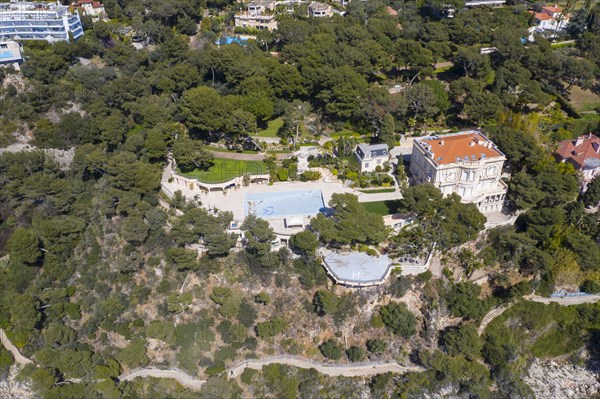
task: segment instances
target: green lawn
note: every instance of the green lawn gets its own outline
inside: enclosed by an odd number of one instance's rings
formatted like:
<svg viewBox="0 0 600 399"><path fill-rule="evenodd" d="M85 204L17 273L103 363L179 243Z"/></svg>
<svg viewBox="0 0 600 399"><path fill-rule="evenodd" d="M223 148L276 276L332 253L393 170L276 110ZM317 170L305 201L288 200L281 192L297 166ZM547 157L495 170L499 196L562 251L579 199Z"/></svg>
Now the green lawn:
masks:
<svg viewBox="0 0 600 399"><path fill-rule="evenodd" d="M358 133L354 131L347 129L343 129L343 130L332 133L331 136L333 139L337 139L341 136L348 137L353 137L358 138L362 136Z"/></svg>
<svg viewBox="0 0 600 399"><path fill-rule="evenodd" d="M183 176L197 179L202 182L207 183L221 183L242 175L247 172L251 174L260 174L267 173L267 166L261 161L243 161L220 158L215 158L212 166L207 170L201 170L197 169L191 172L185 173L178 171Z"/></svg>
<svg viewBox="0 0 600 399"><path fill-rule="evenodd" d="M399 200L389 200L387 201L363 202L362 204L368 212L369 212L381 215L388 215L396 213L398 209L399 205Z"/></svg>
<svg viewBox="0 0 600 399"><path fill-rule="evenodd" d="M374 189L370 190L365 189L363 190L358 190L361 192L367 194L387 193L395 192L396 191L395 188L382 188L378 189Z"/></svg>
<svg viewBox="0 0 600 399"><path fill-rule="evenodd" d="M496 72L495 71L492 71L487 75L486 79L486 83L489 85L493 84L495 79Z"/></svg>
<svg viewBox="0 0 600 399"><path fill-rule="evenodd" d="M578 86L574 86L570 88L569 93L568 100L578 112L587 112L594 111L600 102L600 96L599 96L590 90L585 90Z"/></svg>
<svg viewBox="0 0 600 399"><path fill-rule="evenodd" d="M447 66L438 68L435 69L433 73L436 74L443 73L448 71L453 68L452 64L451 66Z"/></svg>
<svg viewBox="0 0 600 399"><path fill-rule="evenodd" d="M282 117L280 117L275 119L268 122L267 127L267 128L261 131L254 135L252 136L259 137L278 137L277 133L284 123L284 121Z"/></svg>

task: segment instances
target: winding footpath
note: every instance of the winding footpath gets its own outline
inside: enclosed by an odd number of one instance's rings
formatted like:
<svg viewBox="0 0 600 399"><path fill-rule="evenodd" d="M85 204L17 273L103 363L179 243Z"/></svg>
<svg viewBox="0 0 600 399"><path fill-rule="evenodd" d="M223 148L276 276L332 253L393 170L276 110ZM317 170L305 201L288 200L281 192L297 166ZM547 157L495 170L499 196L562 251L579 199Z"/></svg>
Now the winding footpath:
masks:
<svg viewBox="0 0 600 399"><path fill-rule="evenodd" d="M423 367L419 366L403 366L395 362L368 362L352 364L329 364L289 355L283 355L281 356L273 356L262 359L247 360L239 363L228 370L227 375L231 378L235 378L242 374L246 368L259 370L264 366L272 364L283 364L295 367L307 369L314 369L323 374L330 376L355 377L368 376L390 372L396 373L417 372L421 372L427 370ZM194 390L200 389L207 381L197 379L183 371L176 368L163 369L152 367L146 368L133 370L120 376L118 380L125 381L130 381L138 377L171 378L176 380L184 387Z"/></svg>
<svg viewBox="0 0 600 399"><path fill-rule="evenodd" d="M515 304L515 302L510 302L510 303L503 305L492 310L487 314L484 317L477 331L479 336L481 336L487 326L492 320L500 315Z"/></svg>
<svg viewBox="0 0 600 399"><path fill-rule="evenodd" d="M553 302L563 306L577 305L587 303L594 303L600 300L600 294L575 297L570 297L548 298L532 294L524 296L523 299L534 302L549 304ZM484 317L478 329L478 335L481 336L489 323L495 318L514 305L517 302L513 301L492 310Z"/></svg>
<svg viewBox="0 0 600 399"><path fill-rule="evenodd" d="M266 357L262 359L245 360L230 368L227 372L228 378L235 378L241 375L246 368L259 370L264 366L272 364L282 364L305 369L314 369L320 373L330 376L347 377L357 377L370 376L390 372L394 373L421 372L426 371L425 367L415 365L409 366L402 365L396 362L372 362L337 364L318 362L310 359L288 355ZM133 370L118 377L120 381L131 381L137 378L144 378L148 377L174 379L187 389L198 390L207 382L196 378L177 368L164 369L156 367L148 367ZM600 295L581 297L545 298L533 295L528 295L523 298L532 301L545 303L556 302L564 306L595 302L600 300ZM22 365L33 363L33 361L23 356L7 337L4 330L0 328L0 340L2 344L13 356L16 362ZM517 302L510 302L491 311L484 317L478 329L478 333L480 336L490 322L515 304ZM79 382L72 379L67 382Z"/></svg>
<svg viewBox="0 0 600 399"><path fill-rule="evenodd" d="M26 365L34 362L21 354L17 347L13 345L6 335L4 330L0 328L0 340L5 349L9 351L12 355L16 362L22 365Z"/></svg>
<svg viewBox="0 0 600 399"><path fill-rule="evenodd" d="M594 295L589 295L576 297L576 296L571 297L567 296L563 297L553 298L542 297L537 295L529 295L522 297L525 299L530 301L542 303L549 304L553 302L563 306L577 305L587 303L592 303L600 301L600 294L596 294Z"/></svg>
<svg viewBox="0 0 600 399"><path fill-rule="evenodd" d="M194 390L199 390L206 382L206 380L199 380L180 370L175 368L169 369L163 369L148 367L141 369L136 369L126 374L121 375L119 378L120 381L131 381L139 377L144 378L148 377L174 379L184 387Z"/></svg>
<svg viewBox="0 0 600 399"><path fill-rule="evenodd" d="M287 355L267 357L263 359L249 360L240 363L229 370L228 375L232 378L239 376L247 368L260 370L264 366L275 363L282 364L305 369L314 369L323 374L330 376L357 377L374 375L389 372L397 373L416 372L426 371L426 368L419 366L403 366L395 362L370 362L342 364L331 364L319 362L300 357Z"/></svg>

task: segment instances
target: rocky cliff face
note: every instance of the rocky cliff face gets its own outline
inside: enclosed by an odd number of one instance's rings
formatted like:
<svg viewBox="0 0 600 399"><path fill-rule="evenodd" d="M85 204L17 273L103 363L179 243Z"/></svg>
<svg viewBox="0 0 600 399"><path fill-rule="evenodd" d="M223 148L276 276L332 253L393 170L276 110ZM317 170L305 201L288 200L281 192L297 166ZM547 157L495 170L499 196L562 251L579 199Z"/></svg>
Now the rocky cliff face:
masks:
<svg viewBox="0 0 600 399"><path fill-rule="evenodd" d="M564 362L552 360L545 361L537 359L531 365L529 371L529 375L524 378L525 382L532 388L535 393L537 399L589 399L600 395L600 364L596 363L588 367L574 365Z"/></svg>

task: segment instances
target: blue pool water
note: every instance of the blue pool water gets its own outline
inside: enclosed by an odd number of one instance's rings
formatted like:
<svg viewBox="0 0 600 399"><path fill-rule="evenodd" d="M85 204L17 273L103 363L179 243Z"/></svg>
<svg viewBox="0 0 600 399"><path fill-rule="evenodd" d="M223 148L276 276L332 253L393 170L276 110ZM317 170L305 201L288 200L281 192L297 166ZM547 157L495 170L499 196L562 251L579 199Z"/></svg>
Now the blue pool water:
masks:
<svg viewBox="0 0 600 399"><path fill-rule="evenodd" d="M268 192L262 193L246 194L244 198L244 209L245 215L252 214L264 219L285 217L298 216L310 216L315 215L320 212L325 211L325 206L321 190L305 190L303 191L296 191L272 193Z"/></svg>
<svg viewBox="0 0 600 399"><path fill-rule="evenodd" d="M218 40L217 44L221 45L230 44L236 43L242 46L246 45L248 41L248 39L236 37L229 36L225 36Z"/></svg>
<svg viewBox="0 0 600 399"><path fill-rule="evenodd" d="M12 51L8 50L4 50L6 51L0 51L0 59L9 58L13 58L13 56Z"/></svg>

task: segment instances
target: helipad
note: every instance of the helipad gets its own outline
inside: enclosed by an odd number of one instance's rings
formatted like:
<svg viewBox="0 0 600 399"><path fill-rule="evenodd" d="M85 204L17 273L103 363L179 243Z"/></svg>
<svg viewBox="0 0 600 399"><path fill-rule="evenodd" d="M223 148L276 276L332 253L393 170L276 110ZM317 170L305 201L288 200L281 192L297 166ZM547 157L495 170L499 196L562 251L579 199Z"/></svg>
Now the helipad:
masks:
<svg viewBox="0 0 600 399"><path fill-rule="evenodd" d="M324 265L328 273L337 283L345 285L358 287L378 285L382 283L388 275L391 268L391 261L387 255L371 256L361 252L328 252L322 251Z"/></svg>

